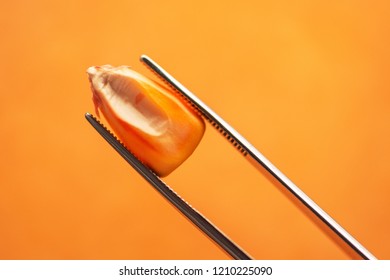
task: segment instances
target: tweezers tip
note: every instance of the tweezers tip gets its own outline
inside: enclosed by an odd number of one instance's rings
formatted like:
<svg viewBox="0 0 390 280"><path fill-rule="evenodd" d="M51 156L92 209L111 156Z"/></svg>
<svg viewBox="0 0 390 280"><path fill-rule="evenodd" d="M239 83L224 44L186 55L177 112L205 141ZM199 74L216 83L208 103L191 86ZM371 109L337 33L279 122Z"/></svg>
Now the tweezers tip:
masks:
<svg viewBox="0 0 390 280"><path fill-rule="evenodd" d="M85 117L88 121L89 120L94 117L93 116L91 113L87 112L85 113Z"/></svg>
<svg viewBox="0 0 390 280"><path fill-rule="evenodd" d="M147 55L143 54L140 56L140 60L143 62L146 62L151 60Z"/></svg>

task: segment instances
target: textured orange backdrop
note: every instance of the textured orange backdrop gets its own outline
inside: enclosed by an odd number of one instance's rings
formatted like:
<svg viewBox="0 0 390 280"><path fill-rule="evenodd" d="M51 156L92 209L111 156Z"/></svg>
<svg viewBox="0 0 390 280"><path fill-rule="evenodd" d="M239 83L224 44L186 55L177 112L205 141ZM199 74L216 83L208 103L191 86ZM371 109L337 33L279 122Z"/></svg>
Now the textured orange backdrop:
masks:
<svg viewBox="0 0 390 280"><path fill-rule="evenodd" d="M390 174L389 169L390 147L390 7L387 1L234 1L134 1L26 1L2 1L0 12L1 39L0 96L1 143L0 152L0 259L224 259L228 257L159 195L106 144L84 119L84 113L93 109L86 71L87 66L105 64L127 64L145 74L152 76L137 60L142 53L152 57L232 125L378 258L390 258ZM204 138L191 158L164 180L256 259L334 259L357 258L338 244L238 153L209 125Z"/></svg>

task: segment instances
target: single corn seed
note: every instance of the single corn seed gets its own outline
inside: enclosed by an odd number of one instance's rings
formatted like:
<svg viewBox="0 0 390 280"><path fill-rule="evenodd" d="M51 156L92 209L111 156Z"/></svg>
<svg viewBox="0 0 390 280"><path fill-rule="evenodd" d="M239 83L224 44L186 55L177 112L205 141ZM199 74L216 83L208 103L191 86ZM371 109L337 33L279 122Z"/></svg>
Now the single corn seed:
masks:
<svg viewBox="0 0 390 280"><path fill-rule="evenodd" d="M91 85L96 113L99 117L101 112L113 131L129 150L158 175L162 177L167 176L187 159L193 152L202 138L205 130L205 124L201 116L197 114L191 106L176 96L172 90L136 72L127 66L114 67L109 65L89 67L87 71Z"/></svg>

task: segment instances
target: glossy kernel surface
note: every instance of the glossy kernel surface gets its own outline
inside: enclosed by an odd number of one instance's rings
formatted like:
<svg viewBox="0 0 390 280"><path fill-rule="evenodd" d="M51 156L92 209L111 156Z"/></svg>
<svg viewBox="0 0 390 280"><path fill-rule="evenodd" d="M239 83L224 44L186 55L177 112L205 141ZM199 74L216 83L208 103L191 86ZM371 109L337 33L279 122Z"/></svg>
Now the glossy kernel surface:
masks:
<svg viewBox="0 0 390 280"><path fill-rule="evenodd" d="M190 156L201 140L205 129L204 121L193 109L168 88L141 75L127 66L114 67L110 65L89 67L87 71L93 94L93 101L98 115L102 114L114 132L125 145L132 152L145 164L160 176L167 176Z"/></svg>

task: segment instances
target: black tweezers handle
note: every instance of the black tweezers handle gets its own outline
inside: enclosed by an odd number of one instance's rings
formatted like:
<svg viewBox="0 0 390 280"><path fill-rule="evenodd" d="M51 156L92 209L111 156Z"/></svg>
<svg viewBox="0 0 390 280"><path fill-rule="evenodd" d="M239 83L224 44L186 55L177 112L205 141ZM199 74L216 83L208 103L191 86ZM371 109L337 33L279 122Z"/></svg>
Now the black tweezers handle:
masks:
<svg viewBox="0 0 390 280"><path fill-rule="evenodd" d="M88 121L109 144L144 178L161 194L177 208L182 213L215 242L230 255L235 259L248 260L253 259L241 249L232 241L202 215L189 205L179 196L155 174L130 152L126 148L117 138L94 117L90 113L86 113L85 116Z"/></svg>

